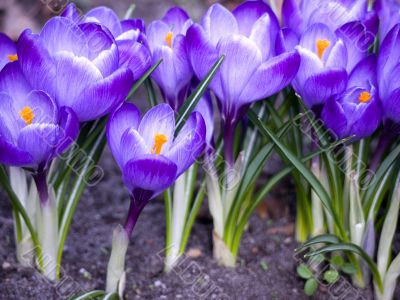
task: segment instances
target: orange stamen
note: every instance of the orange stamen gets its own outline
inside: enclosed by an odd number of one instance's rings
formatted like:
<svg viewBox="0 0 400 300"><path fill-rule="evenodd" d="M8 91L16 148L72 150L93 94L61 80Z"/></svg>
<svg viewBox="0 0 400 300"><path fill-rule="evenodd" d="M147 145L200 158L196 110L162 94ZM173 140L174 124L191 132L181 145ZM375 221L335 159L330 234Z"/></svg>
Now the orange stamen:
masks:
<svg viewBox="0 0 400 300"><path fill-rule="evenodd" d="M172 32L168 32L165 38L165 41L169 48L170 47L171 49L172 45L173 34Z"/></svg>
<svg viewBox="0 0 400 300"><path fill-rule="evenodd" d="M156 134L154 138L154 145L151 151L152 154L160 155L161 153L162 147L168 140L166 136L167 135L161 134Z"/></svg>
<svg viewBox="0 0 400 300"><path fill-rule="evenodd" d="M362 92L361 92L359 96L359 101L363 103L366 103L370 101L372 97L370 93L366 91Z"/></svg>
<svg viewBox="0 0 400 300"><path fill-rule="evenodd" d="M19 114L21 117L25 122L28 125L32 124L32 122L35 117L32 110L29 106L25 106L20 112L19 110Z"/></svg>
<svg viewBox="0 0 400 300"><path fill-rule="evenodd" d="M316 43L318 57L321 59L322 59L322 57L327 48L330 46L330 42L328 40L324 39L318 39Z"/></svg>
<svg viewBox="0 0 400 300"><path fill-rule="evenodd" d="M13 55L11 54L6 56L8 57L8 58L10 62L13 62L18 60L18 55L16 54Z"/></svg>

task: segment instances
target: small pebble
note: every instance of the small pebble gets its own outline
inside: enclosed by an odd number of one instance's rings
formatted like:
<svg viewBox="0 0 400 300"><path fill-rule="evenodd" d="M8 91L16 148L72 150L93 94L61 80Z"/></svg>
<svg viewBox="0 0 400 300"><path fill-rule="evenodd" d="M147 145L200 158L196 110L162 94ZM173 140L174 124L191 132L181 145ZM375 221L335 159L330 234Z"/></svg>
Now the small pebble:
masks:
<svg viewBox="0 0 400 300"><path fill-rule="evenodd" d="M163 283L161 282L163 281L158 280L154 282L154 286L157 287L162 287L160 288L165 289L166 287L167 286Z"/></svg>
<svg viewBox="0 0 400 300"><path fill-rule="evenodd" d="M202 251L198 248L192 248L188 250L186 254L188 255L186 256L193 258L197 258L203 255Z"/></svg>
<svg viewBox="0 0 400 300"><path fill-rule="evenodd" d="M3 261L2 268L2 269L6 270L11 268L11 264L10 263L5 261L4 263Z"/></svg>
<svg viewBox="0 0 400 300"><path fill-rule="evenodd" d="M89 273L86 269L82 268L79 270L80 275L81 273L85 279L91 279L92 277L90 273L90 271Z"/></svg>

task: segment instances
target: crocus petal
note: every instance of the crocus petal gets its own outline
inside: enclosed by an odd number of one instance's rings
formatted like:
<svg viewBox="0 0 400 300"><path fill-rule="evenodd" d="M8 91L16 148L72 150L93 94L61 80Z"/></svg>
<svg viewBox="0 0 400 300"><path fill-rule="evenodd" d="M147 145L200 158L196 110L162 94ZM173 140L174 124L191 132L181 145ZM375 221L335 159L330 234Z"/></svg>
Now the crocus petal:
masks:
<svg viewBox="0 0 400 300"><path fill-rule="evenodd" d="M389 95L389 96L384 99L382 99L382 104L383 112L385 119L389 119L395 122L396 123L400 123L400 88L399 88L395 90Z"/></svg>
<svg viewBox="0 0 400 300"><path fill-rule="evenodd" d="M218 59L218 53L215 48L208 39L202 27L194 23L189 29L186 36L189 50L189 55L192 66L195 73L199 80L204 79L207 74ZM222 97L222 90L220 77L220 73L218 71L210 83L210 87L216 95L220 98Z"/></svg>
<svg viewBox="0 0 400 300"><path fill-rule="evenodd" d="M8 63L10 62L9 55L13 55L17 54L17 51L15 43L6 35L2 33L0 33L0 70Z"/></svg>
<svg viewBox="0 0 400 300"><path fill-rule="evenodd" d="M179 7L174 7L170 9L169 9L162 19L163 22L169 25L169 26L172 30L173 34L177 35L175 34L186 33L181 31L183 30L182 29L189 18L189 16L186 11Z"/></svg>
<svg viewBox="0 0 400 300"><path fill-rule="evenodd" d="M146 47L140 43L133 41L127 40L122 41L117 42L120 57L119 61L121 66L129 68L132 72L135 80L137 80L142 77L147 70L151 67L151 55L147 47Z"/></svg>
<svg viewBox="0 0 400 300"><path fill-rule="evenodd" d="M63 11L60 16L68 18L72 20L77 23L79 23L80 19L80 17L75 4L73 3L69 3L65 8Z"/></svg>
<svg viewBox="0 0 400 300"><path fill-rule="evenodd" d="M131 192L135 189L140 189L150 191L154 191L156 195L171 186L176 178L177 168L176 164L161 155L158 156L154 155L145 155L140 158L129 161L123 168L123 181Z"/></svg>
<svg viewBox="0 0 400 300"><path fill-rule="evenodd" d="M117 46L112 36L108 33L106 29L100 25L91 23L88 23L79 25L79 27L86 36L88 41L89 50L88 57L93 63L100 71L104 77L109 76L112 72L118 68L119 64L119 55Z"/></svg>
<svg viewBox="0 0 400 300"><path fill-rule="evenodd" d="M112 9L102 6L101 7L97 7L91 10L87 13L85 15L83 22L88 23L92 22L101 24L107 27L113 35L115 37L116 37L122 33L122 28L118 17Z"/></svg>
<svg viewBox="0 0 400 300"><path fill-rule="evenodd" d="M195 161L204 150L206 133L206 127L205 122L203 118L200 113L194 112L188 119L177 137L174 142L169 151L166 155L171 161L175 162L178 168L177 173L177 177L186 171Z"/></svg>
<svg viewBox="0 0 400 300"><path fill-rule="evenodd" d="M257 20L252 29L249 38L257 45L260 50L262 54L262 61L264 61L274 54L275 50L273 46L275 43L278 31L277 29L273 28L272 22L269 14L265 14L264 16Z"/></svg>
<svg viewBox="0 0 400 300"><path fill-rule="evenodd" d="M163 59L163 61L156 70L152 73L152 77L160 87L165 97L174 109L178 109L181 105L181 99L179 99L179 94L182 89L188 86L193 76L193 72L188 60L186 42L184 35L178 35L174 40L173 49L165 46L158 47L153 53L153 65L160 59Z"/></svg>
<svg viewBox="0 0 400 300"><path fill-rule="evenodd" d="M366 108L359 109L360 111L352 115L353 122L350 130L350 134L355 136L359 139L368 137L373 134L381 123L381 109L378 101L374 97L368 104L360 104Z"/></svg>
<svg viewBox="0 0 400 300"><path fill-rule="evenodd" d="M373 55L371 55L359 62L354 68L349 77L348 86L353 87L363 87L367 88L371 83L373 86L377 86L376 73L376 57Z"/></svg>
<svg viewBox="0 0 400 300"><path fill-rule="evenodd" d="M356 64L368 54L368 50L370 46L374 41L375 37L371 32L367 31L364 25L361 22L358 21L345 24L336 30L336 34L344 41L348 54L349 59L348 62L347 70L350 71L353 69Z"/></svg>
<svg viewBox="0 0 400 300"><path fill-rule="evenodd" d="M170 27L165 22L157 20L150 23L148 30L147 37L148 42L151 50L154 51L157 47L162 46L162 45L167 46L166 39L166 37L169 31L170 31Z"/></svg>
<svg viewBox="0 0 400 300"><path fill-rule="evenodd" d="M84 90L71 106L77 115L80 122L82 122L96 119L106 114L121 103L127 96L133 84L133 76L131 70L124 68L120 68L110 76L99 81Z"/></svg>
<svg viewBox="0 0 400 300"><path fill-rule="evenodd" d="M347 83L347 72L343 69L335 69L326 71L308 78L304 85L304 90L303 99L307 107L310 108L316 105L324 104L327 99L331 96L335 94L343 92L346 87Z"/></svg>
<svg viewBox="0 0 400 300"><path fill-rule="evenodd" d="M220 55L226 55L224 62L220 68L220 73L223 91L224 96L223 101L230 111L229 107L234 106L244 88L250 80L253 74L262 63L262 58L261 53L256 45L252 41L245 37L238 35L231 36L221 39L218 45L218 51Z"/></svg>
<svg viewBox="0 0 400 300"><path fill-rule="evenodd" d="M348 60L348 54L347 49L343 42L344 41L338 40L331 50L328 57L327 57L325 65L326 67L337 68L346 68ZM353 64L350 64L352 69L353 68ZM353 58L349 59L350 60Z"/></svg>
<svg viewBox="0 0 400 300"><path fill-rule="evenodd" d="M284 25L295 31L298 36L302 35L301 34L304 30L304 26L303 15L298 4L298 1L294 0L284 0L282 6L282 17Z"/></svg>
<svg viewBox="0 0 400 300"><path fill-rule="evenodd" d="M27 152L20 149L6 140L0 134L0 162L7 165L14 166L31 166L33 162L33 159L31 155ZM0 119L0 133L1 131L2 123L1 116Z"/></svg>
<svg viewBox="0 0 400 300"><path fill-rule="evenodd" d="M58 120L58 109L56 104L52 98L45 92L41 91L34 90L28 94L25 98L15 102L14 106L17 112L21 110L27 106L33 111L34 117L31 124L44 123L55 124Z"/></svg>
<svg viewBox="0 0 400 300"><path fill-rule="evenodd" d="M17 45L18 60L19 60L21 68L26 78L30 83L33 88L47 91L51 96L55 96L56 84L56 80L53 80L57 77L56 66L51 58L47 49L45 48L38 35L35 35L28 29L23 32L19 38ZM71 80L70 76L67 80Z"/></svg>
<svg viewBox="0 0 400 300"><path fill-rule="evenodd" d="M137 131L133 128L128 128L122 136L119 147L120 147L120 159L121 159L120 163L121 169L129 161L143 155L151 154L151 148L146 144L144 140Z"/></svg>
<svg viewBox="0 0 400 300"><path fill-rule="evenodd" d="M20 129L25 125L24 121L17 115L17 111L14 108L14 100L7 94L3 92L0 92L0 117L1 121L0 132L0 139L4 140L11 143L15 143Z"/></svg>
<svg viewBox="0 0 400 300"><path fill-rule="evenodd" d="M60 133L60 129L58 125L50 124L33 124L29 125L22 129L18 138L18 148L26 152L30 153L36 166L47 163L48 159L51 158L53 149L58 144L59 140Z"/></svg>
<svg viewBox="0 0 400 300"><path fill-rule="evenodd" d="M129 20L125 20L121 21L122 31L125 32L129 30L136 30L136 29L143 33L145 33L145 24L144 20L140 19L127 19Z"/></svg>
<svg viewBox="0 0 400 300"><path fill-rule="evenodd" d="M61 107L59 112L60 118L59 122L60 126L60 134L54 154L55 155L61 155L76 139L78 135L80 127L79 122L73 110L67 107Z"/></svg>
<svg viewBox="0 0 400 300"><path fill-rule="evenodd" d="M12 99L17 99L21 101L26 98L27 94L32 90L32 88L26 79L22 72L19 62L14 62L6 65L0 72L0 91L4 92L11 96Z"/></svg>
<svg viewBox="0 0 400 300"><path fill-rule="evenodd" d="M57 76L55 80L57 84L56 99L60 106L73 106L78 96L90 85L101 80L103 76L93 63L84 57L77 57L68 52L64 52L57 55L56 60ZM94 106L88 109L93 110ZM76 111L79 117L80 112Z"/></svg>
<svg viewBox="0 0 400 300"><path fill-rule="evenodd" d="M279 24L274 14L268 5L261 1L248 1L241 4L233 10L232 14L235 16L239 29L240 34L244 35L248 37L250 36L254 24L265 14L267 14L269 18L275 17L273 21L279 28Z"/></svg>
<svg viewBox="0 0 400 300"><path fill-rule="evenodd" d="M208 10L204 16L201 24L204 29L207 33L209 37L212 44L216 46L220 39L227 36L231 34L237 34L239 31L238 25L236 20L232 13L228 11L225 7L217 3L211 6Z"/></svg>
<svg viewBox="0 0 400 300"><path fill-rule="evenodd" d="M240 96L241 102L246 103L250 103L253 101L268 97L280 91L290 83L296 75L300 64L300 56L297 51L292 51L294 52L284 53L269 60L263 64L254 72Z"/></svg>
<svg viewBox="0 0 400 300"><path fill-rule="evenodd" d="M344 111L340 103L335 100L335 97L331 97L326 103L323 109L322 114L322 119L324 122L326 127L332 131L339 139L347 137L348 134L347 121Z"/></svg>
<svg viewBox="0 0 400 300"><path fill-rule="evenodd" d="M170 106L166 104L159 104L148 111L144 116L139 126L138 131L140 135L144 138L146 143L150 149L153 147L156 134L163 134L166 136L167 140L162 147L161 154L167 152L171 145L174 138L175 124L175 119L174 112Z"/></svg>
<svg viewBox="0 0 400 300"><path fill-rule="evenodd" d="M301 57L299 70L295 79L293 80L292 85L296 92L302 95L303 93L305 83L310 76L313 76L321 72L324 68L323 63L318 57L317 55L309 50L299 46L296 49Z"/></svg>
<svg viewBox="0 0 400 300"><path fill-rule="evenodd" d="M122 161L120 153L121 138L125 131L129 128L137 129L139 125L140 121L140 113L138 109L135 105L131 103L125 102L116 110L112 113L109 120L107 124L106 133L108 144L116 160L121 167L122 165Z"/></svg>
<svg viewBox="0 0 400 300"><path fill-rule="evenodd" d="M212 144L213 137L214 131L214 123L215 125L214 116L213 106L212 102L210 92L207 91L199 101L196 107L195 106L194 112L199 112L202 116L205 122L206 128L206 140L208 144Z"/></svg>
<svg viewBox="0 0 400 300"><path fill-rule="evenodd" d="M299 39L295 32L289 28L283 28L279 33L276 40L275 51L276 54L281 54L285 52L294 50L297 45L298 45L299 41Z"/></svg>
<svg viewBox="0 0 400 300"><path fill-rule="evenodd" d="M86 38L84 34L73 20L67 18L61 17L53 17L46 23L41 32L40 36L44 45L49 52L50 53L54 54L58 52L65 51L71 52L75 55L80 56L87 56L89 50Z"/></svg>

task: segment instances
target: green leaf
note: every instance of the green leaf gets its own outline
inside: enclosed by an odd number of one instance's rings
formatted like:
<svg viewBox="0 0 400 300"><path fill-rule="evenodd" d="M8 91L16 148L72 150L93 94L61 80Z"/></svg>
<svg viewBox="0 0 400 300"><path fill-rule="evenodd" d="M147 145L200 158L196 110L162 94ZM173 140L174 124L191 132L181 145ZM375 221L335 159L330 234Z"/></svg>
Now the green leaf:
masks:
<svg viewBox="0 0 400 300"><path fill-rule="evenodd" d="M99 290L95 290L95 291L88 292L78 296L73 296L68 299L70 300L92 300L97 298L102 297L106 294L104 291Z"/></svg>
<svg viewBox="0 0 400 300"><path fill-rule="evenodd" d="M333 265L339 267L337 266L342 266L344 264L344 260L342 256L340 255L335 255L331 258L330 263Z"/></svg>
<svg viewBox="0 0 400 300"><path fill-rule="evenodd" d="M134 84L129 93L126 99L128 99L133 96L136 91L154 71L160 64L161 64L162 60L161 58L157 63L152 66L139 80Z"/></svg>
<svg viewBox="0 0 400 300"><path fill-rule="evenodd" d="M309 257L329 252L338 251L349 251L354 253L358 255L364 259L367 263L372 273L373 273L374 279L377 284L377 285L382 292L383 288L382 279L378 271L377 266L370 256L361 248L358 246L354 244L348 243L340 243L338 244L334 244L323 247L305 255L307 257Z"/></svg>
<svg viewBox="0 0 400 300"><path fill-rule="evenodd" d="M318 282L313 278L309 278L306 282L304 286L304 291L307 296L311 296L314 295L317 290L318 286Z"/></svg>
<svg viewBox="0 0 400 300"><path fill-rule="evenodd" d="M337 270L329 270L325 272L323 276L324 279L327 283L332 284L336 282L339 277L339 272L338 274Z"/></svg>
<svg viewBox="0 0 400 300"><path fill-rule="evenodd" d="M323 234L325 235L320 235L312 238L308 240L308 241L298 248L297 247L296 251L301 251L313 245L318 244L324 243L325 244L335 244L340 243L340 241L338 237L334 235L330 234Z"/></svg>
<svg viewBox="0 0 400 300"><path fill-rule="evenodd" d="M198 102L206 91L213 78L217 72L221 65L225 57L226 56L222 55L213 66L206 76L199 84L189 97L184 103L179 111L176 126L175 136L182 128L186 120L190 115L193 110L196 106Z"/></svg>
<svg viewBox="0 0 400 300"><path fill-rule="evenodd" d="M268 265L266 261L261 261L260 264L261 268L265 271L269 270L268 269Z"/></svg>
<svg viewBox="0 0 400 300"><path fill-rule="evenodd" d="M350 263L345 263L341 266L340 270L345 273L351 275L355 273L356 273L357 270L356 269L354 265Z"/></svg>
<svg viewBox="0 0 400 300"><path fill-rule="evenodd" d="M291 152L279 139L275 134L271 132L269 128L268 129L251 109L248 113L249 118L253 124L257 126L262 134L272 140L285 158L290 161L290 162L303 176L309 183L322 202L325 207L334 220L335 224L343 237L348 237L339 218L332 206L331 200L327 192L320 182L304 163Z"/></svg>
<svg viewBox="0 0 400 300"><path fill-rule="evenodd" d="M304 279L308 279L313 277L313 273L312 272L307 265L303 264L300 264L297 268L296 270L298 275L299 276Z"/></svg>

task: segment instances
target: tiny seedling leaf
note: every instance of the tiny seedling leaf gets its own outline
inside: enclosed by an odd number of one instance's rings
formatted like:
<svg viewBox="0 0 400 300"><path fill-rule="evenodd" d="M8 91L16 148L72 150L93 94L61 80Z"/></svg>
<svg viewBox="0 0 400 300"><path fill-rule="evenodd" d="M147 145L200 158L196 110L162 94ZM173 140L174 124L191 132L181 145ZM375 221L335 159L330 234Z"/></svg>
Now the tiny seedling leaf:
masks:
<svg viewBox="0 0 400 300"><path fill-rule="evenodd" d="M306 282L304 286L304 291L307 296L313 296L316 291L318 287L318 282L313 278L309 278Z"/></svg>
<svg viewBox="0 0 400 300"><path fill-rule="evenodd" d="M297 273L301 278L305 279L309 279L313 277L313 273L312 272L307 265L303 264L300 264L297 268Z"/></svg>
<svg viewBox="0 0 400 300"><path fill-rule="evenodd" d="M323 276L324 279L327 283L332 284L336 282L339 276L339 272L338 274L337 270L332 269L325 272Z"/></svg>
<svg viewBox="0 0 400 300"><path fill-rule="evenodd" d="M355 273L356 272L356 268L350 263L344 263L341 267L341 271L345 273L350 275Z"/></svg>
<svg viewBox="0 0 400 300"><path fill-rule="evenodd" d="M344 260L342 256L338 255L334 255L331 259L331 264L338 267L343 265L344 264Z"/></svg>

